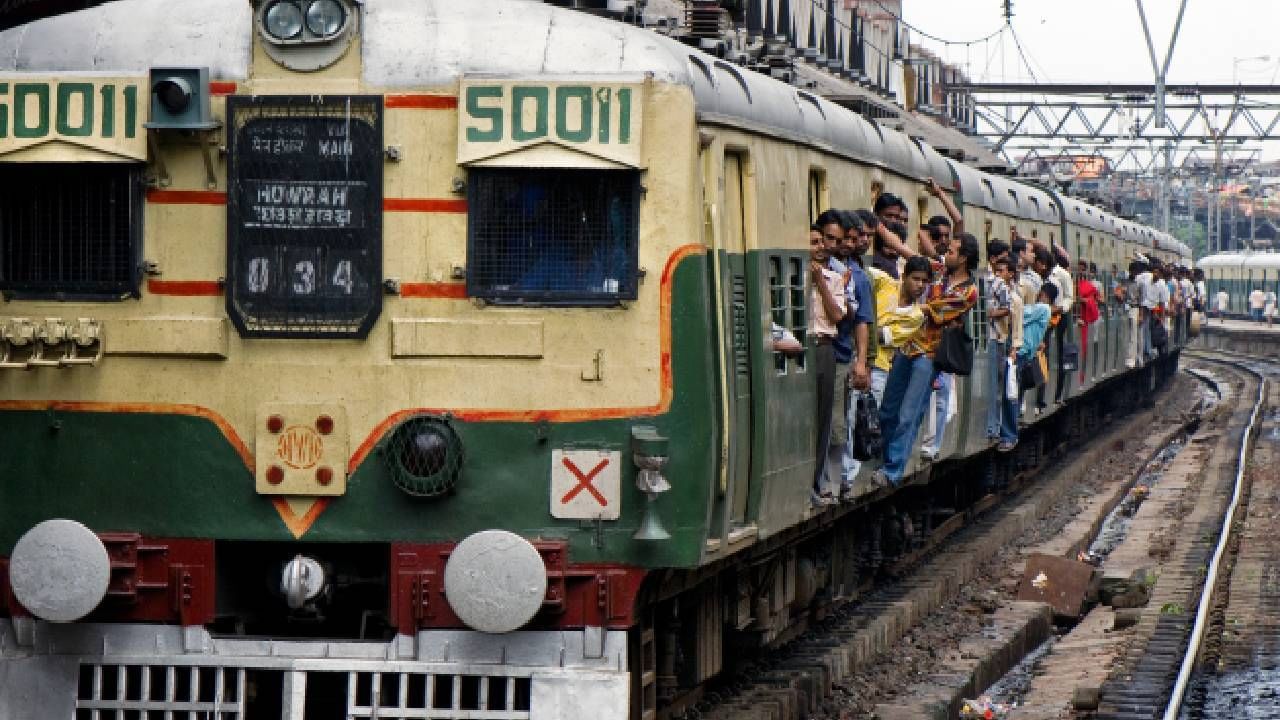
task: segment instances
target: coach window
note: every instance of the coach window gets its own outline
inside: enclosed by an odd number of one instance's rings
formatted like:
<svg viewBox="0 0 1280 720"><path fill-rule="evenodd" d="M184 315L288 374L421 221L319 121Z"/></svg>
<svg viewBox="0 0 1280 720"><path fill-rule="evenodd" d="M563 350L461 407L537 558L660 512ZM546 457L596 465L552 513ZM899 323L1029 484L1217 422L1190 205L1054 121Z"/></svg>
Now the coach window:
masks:
<svg viewBox="0 0 1280 720"><path fill-rule="evenodd" d="M6 298L106 301L138 296L140 281L144 185L142 163L0 163L0 225L0 293Z"/></svg>
<svg viewBox="0 0 1280 720"><path fill-rule="evenodd" d="M828 187L825 171L816 168L809 171L808 190L808 215L810 224L814 223L818 215L829 206L828 198Z"/></svg>
<svg viewBox="0 0 1280 720"><path fill-rule="evenodd" d="M637 262L640 172L632 170L502 168L472 168L468 181L468 296L496 303L541 305L608 306L637 298Z"/></svg>

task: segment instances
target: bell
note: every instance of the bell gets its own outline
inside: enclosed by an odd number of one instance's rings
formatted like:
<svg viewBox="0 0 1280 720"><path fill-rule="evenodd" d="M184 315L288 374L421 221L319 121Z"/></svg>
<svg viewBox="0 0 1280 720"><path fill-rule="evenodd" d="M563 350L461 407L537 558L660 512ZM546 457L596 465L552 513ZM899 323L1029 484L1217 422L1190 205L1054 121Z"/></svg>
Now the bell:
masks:
<svg viewBox="0 0 1280 720"><path fill-rule="evenodd" d="M666 540L670 538L670 533L665 530L657 513L653 506L657 496L649 493L642 522L632 538L643 541L655 541Z"/></svg>

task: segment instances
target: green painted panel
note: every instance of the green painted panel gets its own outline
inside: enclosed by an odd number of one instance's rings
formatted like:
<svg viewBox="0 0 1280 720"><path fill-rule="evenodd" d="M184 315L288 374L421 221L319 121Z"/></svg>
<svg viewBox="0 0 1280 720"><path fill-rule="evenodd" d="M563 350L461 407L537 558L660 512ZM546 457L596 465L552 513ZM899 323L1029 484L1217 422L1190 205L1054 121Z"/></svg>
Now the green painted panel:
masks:
<svg viewBox="0 0 1280 720"><path fill-rule="evenodd" d="M380 450L375 450L349 479L346 495L333 499L304 537L305 541L436 541L458 539L481 529L504 528L532 537L568 538L575 562L610 561L656 566L696 566L706 537L710 485L715 477L714 373L704 256L687 257L674 272L672 311L672 371L675 395L669 411L659 416L548 425L540 438L538 426L526 423L454 423L468 453L456 494L436 500L415 500L393 487ZM292 541L269 499L256 495L253 476L211 420L195 417L159 414L0 411L0 433L8 449L0 458L0 553L5 556L20 535L37 522L52 517L71 517L97 530L138 531L148 535ZM573 446L624 450L621 520L596 524L551 519L548 494L551 450ZM641 542L630 539L643 518L644 496L634 487L635 469L628 449L633 424L653 425L672 440L668 476L673 487L654 504L672 539L661 542Z"/></svg>

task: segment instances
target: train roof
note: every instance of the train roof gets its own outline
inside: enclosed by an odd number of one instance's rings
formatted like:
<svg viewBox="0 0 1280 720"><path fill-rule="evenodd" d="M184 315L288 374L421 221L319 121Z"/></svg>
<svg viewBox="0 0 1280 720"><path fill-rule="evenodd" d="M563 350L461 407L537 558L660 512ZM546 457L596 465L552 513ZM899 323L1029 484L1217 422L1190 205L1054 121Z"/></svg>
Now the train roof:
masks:
<svg viewBox="0 0 1280 720"><path fill-rule="evenodd" d="M1201 258L1196 264L1198 268L1205 269L1235 267L1235 268L1242 267L1246 257L1240 253L1219 253Z"/></svg>
<svg viewBox="0 0 1280 720"><path fill-rule="evenodd" d="M362 4L361 48L365 83L389 89L451 86L463 75L518 76L536 72L546 76L631 75L691 87L700 121L741 126L813 146L915 178L934 177L942 186L959 190L964 201L1020 218L1053 224L1065 220L1108 233L1117 233L1117 225L1100 209L946 159L925 143L873 122L822 97L743 68L646 29L531 0L379 0ZM144 72L152 66L205 65L215 79L240 80L248 78L252 51L253 15L248 0L120 0L0 31L0 71Z"/></svg>

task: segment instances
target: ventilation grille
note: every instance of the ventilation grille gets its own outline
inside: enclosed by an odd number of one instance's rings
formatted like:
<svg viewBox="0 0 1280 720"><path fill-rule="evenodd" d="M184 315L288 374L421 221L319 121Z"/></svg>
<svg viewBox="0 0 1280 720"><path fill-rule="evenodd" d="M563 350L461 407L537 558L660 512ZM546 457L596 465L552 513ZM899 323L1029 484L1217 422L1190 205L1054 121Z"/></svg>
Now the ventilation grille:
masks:
<svg viewBox="0 0 1280 720"><path fill-rule="evenodd" d="M432 719L449 720L465 718L473 720L523 720L530 717L530 679L526 677L512 677L487 675L357 672L349 674L347 718L354 719L362 718L390 720Z"/></svg>
<svg viewBox="0 0 1280 720"><path fill-rule="evenodd" d="M77 720L98 720L104 718L136 718L140 720L169 720L173 718L212 720L239 720L245 716L245 668L92 664L81 664L75 716Z"/></svg>
<svg viewBox="0 0 1280 720"><path fill-rule="evenodd" d="M106 163L0 163L0 231L0 290L9 296L66 299L117 299L136 294L139 280L142 197L141 165Z"/></svg>

